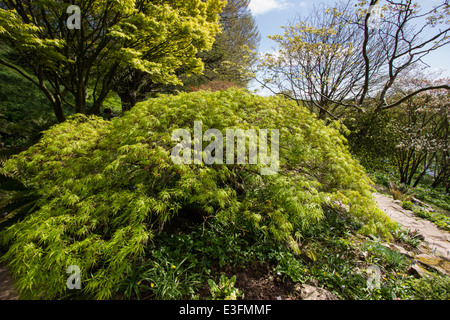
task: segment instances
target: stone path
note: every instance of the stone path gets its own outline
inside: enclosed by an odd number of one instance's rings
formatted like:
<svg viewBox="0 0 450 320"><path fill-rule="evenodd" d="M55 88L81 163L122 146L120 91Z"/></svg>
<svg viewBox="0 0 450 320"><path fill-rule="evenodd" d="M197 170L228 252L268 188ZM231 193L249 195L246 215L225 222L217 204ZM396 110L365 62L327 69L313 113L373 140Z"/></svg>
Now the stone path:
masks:
<svg viewBox="0 0 450 320"><path fill-rule="evenodd" d="M450 260L450 233L438 228L435 224L427 220L422 219L416 216L412 211L403 209L400 204L396 203L393 199L379 193L375 193L374 196L380 208L391 218L403 226L403 227L412 231L416 231L423 236L425 241L433 254Z"/></svg>
<svg viewBox="0 0 450 320"><path fill-rule="evenodd" d="M12 279L7 269L3 268L5 267L0 266L0 300L17 300L19 299L17 291L14 288Z"/></svg>

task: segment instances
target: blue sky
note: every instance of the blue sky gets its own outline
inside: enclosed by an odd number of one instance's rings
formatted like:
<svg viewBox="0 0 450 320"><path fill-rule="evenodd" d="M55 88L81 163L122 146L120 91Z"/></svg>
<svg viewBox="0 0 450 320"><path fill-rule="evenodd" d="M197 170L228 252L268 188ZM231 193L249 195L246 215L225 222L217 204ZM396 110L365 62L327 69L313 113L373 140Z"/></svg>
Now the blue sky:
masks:
<svg viewBox="0 0 450 320"><path fill-rule="evenodd" d="M250 4L250 8L258 25L261 36L260 52L272 52L275 45L273 41L267 38L269 35L282 34L283 31L280 26L286 25L288 21L298 16L299 13L305 16L308 14L308 10L312 8L313 4L326 3L332 4L335 1L315 0L251 0ZM434 69L442 69L447 70L441 75L450 77L450 44L431 54L424 60ZM425 8L430 7L434 4L441 2L437 0L421 0L420 3Z"/></svg>

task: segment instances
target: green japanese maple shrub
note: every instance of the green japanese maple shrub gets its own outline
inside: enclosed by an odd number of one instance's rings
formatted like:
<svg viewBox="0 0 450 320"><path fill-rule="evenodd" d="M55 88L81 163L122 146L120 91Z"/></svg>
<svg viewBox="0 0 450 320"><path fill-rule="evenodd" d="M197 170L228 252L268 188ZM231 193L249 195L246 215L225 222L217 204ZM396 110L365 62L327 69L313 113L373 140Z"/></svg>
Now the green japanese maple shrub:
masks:
<svg viewBox="0 0 450 320"><path fill-rule="evenodd" d="M186 93L175 96L162 96L139 104L121 117L109 122L94 116L77 115L45 132L40 142L7 162L1 172L17 179L40 194L36 209L24 219L3 231L0 236L1 243L9 249L1 260L7 262L23 295L32 298L54 298L66 293L67 268L72 265L80 267L82 290L100 299L110 298L120 280L132 271L133 263L143 256L148 243L182 216L186 219L213 218L253 235L262 241L282 243L297 251L303 230L322 219L325 209L333 208L358 219L363 227L360 232L387 235L396 226L376 205L368 179L363 169L351 156L338 124L326 126L306 109L280 97L262 97L249 94L242 90L231 89L227 91ZM175 129L186 129L194 136L194 121L201 121L203 133L212 128L219 130L226 136L226 129L279 130L279 170L274 175L261 175L262 163L254 164L174 164L171 154L178 142L171 139ZM212 142L203 141L203 149Z"/></svg>

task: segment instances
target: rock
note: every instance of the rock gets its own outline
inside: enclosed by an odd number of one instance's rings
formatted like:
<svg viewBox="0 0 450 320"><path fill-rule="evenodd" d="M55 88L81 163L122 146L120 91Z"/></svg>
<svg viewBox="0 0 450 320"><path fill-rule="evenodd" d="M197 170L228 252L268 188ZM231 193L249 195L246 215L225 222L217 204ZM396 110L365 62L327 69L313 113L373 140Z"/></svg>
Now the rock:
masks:
<svg viewBox="0 0 450 320"><path fill-rule="evenodd" d="M366 251L362 252L359 252L358 255L360 260L364 261L366 260L368 256L368 252Z"/></svg>
<svg viewBox="0 0 450 320"><path fill-rule="evenodd" d="M437 256L426 254L420 254L415 257L421 264L425 265L445 274L450 275L450 262L446 259L439 256Z"/></svg>
<svg viewBox="0 0 450 320"><path fill-rule="evenodd" d="M322 288L320 288L306 284L303 284L295 286L297 287L294 289L300 293L300 298L303 300L339 300L335 295L328 291Z"/></svg>
<svg viewBox="0 0 450 320"><path fill-rule="evenodd" d="M337 206L341 212L348 213L350 211L350 207L347 205L338 200L337 201L333 201L333 204Z"/></svg>
<svg viewBox="0 0 450 320"><path fill-rule="evenodd" d="M432 207L425 203L421 201L414 197L413 198L412 196L411 201L414 203L422 207L427 208L425 209L429 212L435 212L435 211Z"/></svg>
<svg viewBox="0 0 450 320"><path fill-rule="evenodd" d="M391 249L398 251L401 254L406 256L410 258L413 258L413 254L409 251L408 251L404 248L400 246L395 244L391 244Z"/></svg>
<svg viewBox="0 0 450 320"><path fill-rule="evenodd" d="M419 265L418 263L413 263L409 268L408 267L407 274L414 276L416 278L422 278L428 276L430 273Z"/></svg>
<svg viewBox="0 0 450 320"><path fill-rule="evenodd" d="M369 238L374 241L380 240L379 239L379 238L372 234L369 234L368 237Z"/></svg>
<svg viewBox="0 0 450 320"><path fill-rule="evenodd" d="M450 252L450 233L439 229L436 225L429 221L418 217L413 214L411 214L405 210L402 210L393 204L393 200L383 195L375 193L374 196L380 208L386 210L386 214L404 228L411 230L419 230L420 235L416 235L416 238L422 239L425 241L418 246L419 251L427 251L426 245L432 246L432 250L435 250L437 254L443 257L448 257L447 252Z"/></svg>
<svg viewBox="0 0 450 320"><path fill-rule="evenodd" d="M317 279L311 278L313 279L308 279L306 282L306 284L317 287L319 286L319 283Z"/></svg>

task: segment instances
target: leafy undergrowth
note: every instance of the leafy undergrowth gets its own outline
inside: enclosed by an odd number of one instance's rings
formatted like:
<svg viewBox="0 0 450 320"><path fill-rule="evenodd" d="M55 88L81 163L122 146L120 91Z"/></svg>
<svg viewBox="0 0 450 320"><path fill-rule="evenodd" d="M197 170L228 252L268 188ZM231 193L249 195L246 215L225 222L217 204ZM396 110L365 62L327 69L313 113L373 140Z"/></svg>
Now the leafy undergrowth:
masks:
<svg viewBox="0 0 450 320"><path fill-rule="evenodd" d="M134 262L135 268L118 284L114 299L227 299L274 300L278 299L287 300L299 299L300 295L296 288L297 284L309 283L326 289L341 299L409 300L414 299L450 299L450 293L448 289L450 277L434 273L433 278L417 279L407 274L407 269L412 260L389 248L379 238L362 236L356 233L360 226L358 222L330 209L325 215L325 219L308 232L302 242L301 253L295 253L276 243L245 234L235 226L211 221L187 227L170 234L162 233L146 251L145 256ZM395 242L413 251L419 243L412 235L402 231L395 234ZM369 274L367 270L371 266L378 266L381 272L379 288L368 288ZM68 299L90 299L94 296L71 294L61 298Z"/></svg>
<svg viewBox="0 0 450 320"><path fill-rule="evenodd" d="M414 189L417 197L417 198L428 203L433 205L446 211L447 216L450 216L450 195L445 192L444 188L432 188L425 185L420 185Z"/></svg>
<svg viewBox="0 0 450 320"><path fill-rule="evenodd" d="M200 281L194 277L185 278L187 273L192 274L193 260L183 256L195 249L210 257L210 262L200 255L193 255L202 264L199 271L206 272L215 258L221 267L238 259L250 259L276 264L292 277L300 277L301 265L293 262L292 270L282 266L297 260L295 254L300 254L309 230L321 224L327 210L337 210L358 222L358 233L389 238L396 225L378 207L372 196L372 188L363 168L351 157L339 124L326 126L303 107L279 97L259 97L234 89L216 93L200 92L175 96L164 96L141 103L123 116L110 122L100 118L77 115L45 132L40 142L21 154L10 159L0 171L12 179L16 179L39 199L32 204L32 211L18 222L1 231L0 240L6 251L2 258L12 271L22 296L31 299L52 299L66 294L67 267L78 266L83 276L81 293L99 299L111 298L119 286L129 293L137 290L121 282L138 277L134 273L145 273L139 285L147 285L156 297L173 299L190 294L190 290ZM280 167L276 175L262 175L264 163L250 164L247 156L244 164L175 164L170 157L177 142L171 139L176 129L186 129L193 137L195 121L203 121L202 132L214 128L226 136L226 129L279 130L279 157L272 164ZM217 229L205 228L203 238L198 237L199 230L179 235L175 230L181 225L206 221ZM338 245L334 243L316 249L326 257L328 248ZM168 285L163 289L155 280L166 277ZM176 241L182 252L169 245L169 241ZM194 144L182 154L195 153ZM341 271L331 277L338 284ZM223 232L219 237L221 228L232 229L234 233ZM337 264L346 260L340 256L335 258ZM210 143L203 142L203 151ZM320 271L311 268L312 275Z"/></svg>

